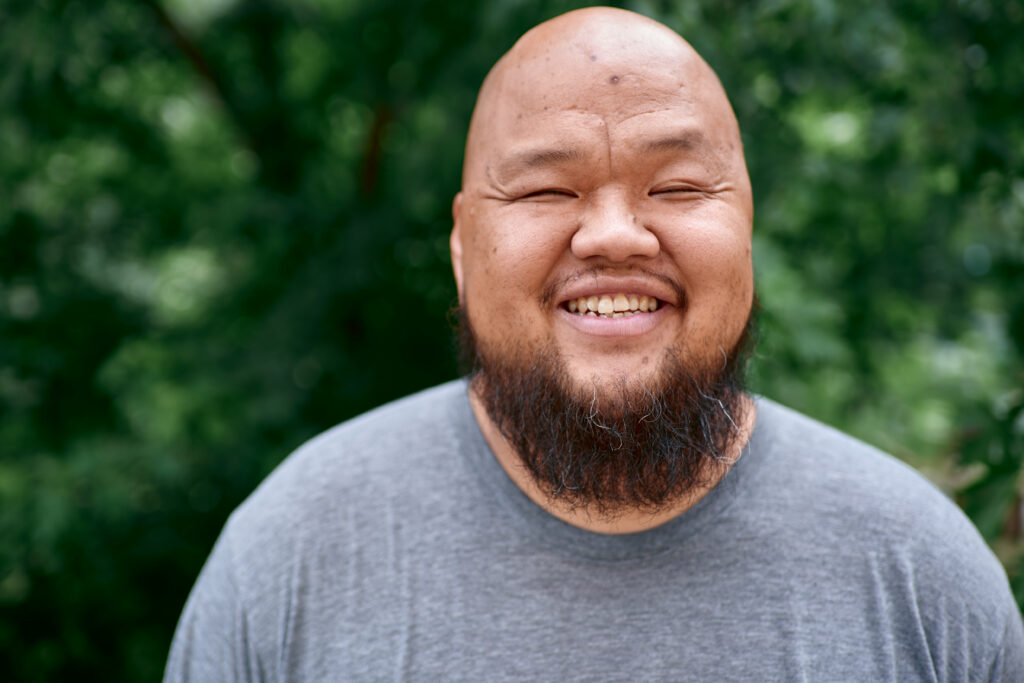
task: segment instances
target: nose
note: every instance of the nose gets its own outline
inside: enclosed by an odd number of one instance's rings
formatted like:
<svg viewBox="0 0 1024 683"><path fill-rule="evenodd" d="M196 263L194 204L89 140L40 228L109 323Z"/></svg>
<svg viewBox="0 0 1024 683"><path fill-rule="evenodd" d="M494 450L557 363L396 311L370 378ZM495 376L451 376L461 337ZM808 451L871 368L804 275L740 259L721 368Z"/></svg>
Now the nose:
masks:
<svg viewBox="0 0 1024 683"><path fill-rule="evenodd" d="M572 238L570 247L573 255L582 260L601 257L613 262L624 262L634 257L653 258L660 252L660 244L657 236L644 226L623 196L608 196L595 200L584 212L580 224Z"/></svg>

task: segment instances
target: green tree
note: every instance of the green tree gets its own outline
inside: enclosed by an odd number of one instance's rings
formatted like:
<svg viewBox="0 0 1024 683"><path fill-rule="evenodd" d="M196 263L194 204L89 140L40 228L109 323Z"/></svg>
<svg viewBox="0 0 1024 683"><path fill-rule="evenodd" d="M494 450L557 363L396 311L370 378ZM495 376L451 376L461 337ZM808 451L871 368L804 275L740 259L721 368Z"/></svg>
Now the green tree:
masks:
<svg viewBox="0 0 1024 683"><path fill-rule="evenodd" d="M525 1L472 4L427 1L133 0L0 0L0 368L0 652L14 680L141 680L158 678L184 598L227 515L276 463L305 438L354 414L456 374L446 313L454 303L447 250L451 198L458 189L463 140L476 90L490 65L527 27L583 3ZM1020 596L1020 475L1024 446L1024 125L1018 115L1024 78L1024 8L1019 1L908 2L863 6L826 0L624 3L669 24L689 39L721 75L740 118L756 197L755 259L762 306L762 341L753 369L755 389L847 430L910 461L960 500L1004 560Z"/></svg>

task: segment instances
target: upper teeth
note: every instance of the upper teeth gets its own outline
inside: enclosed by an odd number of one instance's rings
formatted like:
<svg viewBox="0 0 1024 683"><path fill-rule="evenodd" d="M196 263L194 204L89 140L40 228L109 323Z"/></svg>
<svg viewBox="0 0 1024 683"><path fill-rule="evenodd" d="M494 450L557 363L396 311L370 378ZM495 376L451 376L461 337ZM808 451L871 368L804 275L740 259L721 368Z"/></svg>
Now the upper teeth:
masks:
<svg viewBox="0 0 1024 683"><path fill-rule="evenodd" d="M644 295L617 293L613 295L607 295L583 297L572 299L567 302L568 311L582 315L589 315L613 318L628 317L640 312L655 311L660 304L656 298Z"/></svg>

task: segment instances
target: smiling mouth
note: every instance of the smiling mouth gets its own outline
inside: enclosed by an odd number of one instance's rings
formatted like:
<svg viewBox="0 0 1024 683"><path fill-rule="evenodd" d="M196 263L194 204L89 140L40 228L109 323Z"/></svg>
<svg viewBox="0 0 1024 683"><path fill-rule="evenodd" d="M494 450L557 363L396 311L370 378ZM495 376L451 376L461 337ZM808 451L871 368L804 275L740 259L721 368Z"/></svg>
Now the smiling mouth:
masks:
<svg viewBox="0 0 1024 683"><path fill-rule="evenodd" d="M563 303L564 308L573 314L608 318L615 318L630 317L638 314L656 311L662 303L657 298L646 295L618 293L612 295L595 295L571 299Z"/></svg>

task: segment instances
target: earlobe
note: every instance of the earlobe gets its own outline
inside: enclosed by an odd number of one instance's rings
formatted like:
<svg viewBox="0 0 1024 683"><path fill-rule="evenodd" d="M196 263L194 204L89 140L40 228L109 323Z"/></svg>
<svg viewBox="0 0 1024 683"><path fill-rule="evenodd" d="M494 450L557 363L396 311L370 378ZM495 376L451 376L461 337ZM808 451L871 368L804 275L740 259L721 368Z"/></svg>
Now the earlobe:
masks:
<svg viewBox="0 0 1024 683"><path fill-rule="evenodd" d="M452 204L453 226L450 237L450 253L460 306L463 304L463 281L462 258L463 252L462 235L460 219L460 214L462 198L462 194L460 191L455 197Z"/></svg>

